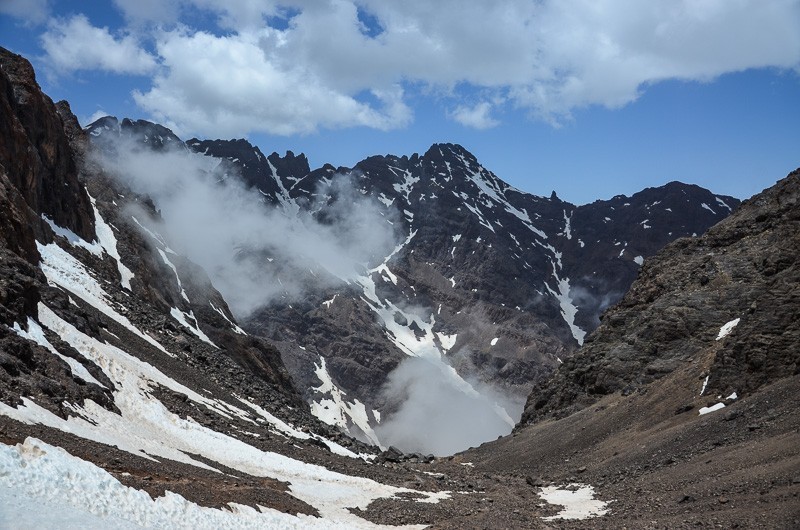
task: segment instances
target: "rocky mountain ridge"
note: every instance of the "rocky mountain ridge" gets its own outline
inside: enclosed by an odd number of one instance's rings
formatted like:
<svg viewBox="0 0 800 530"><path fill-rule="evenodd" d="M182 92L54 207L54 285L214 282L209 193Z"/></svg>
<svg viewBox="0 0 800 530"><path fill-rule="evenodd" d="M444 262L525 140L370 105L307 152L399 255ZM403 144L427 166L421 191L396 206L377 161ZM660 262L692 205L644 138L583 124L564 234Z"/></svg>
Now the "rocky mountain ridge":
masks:
<svg viewBox="0 0 800 530"><path fill-rule="evenodd" d="M442 384L463 384L463 379L489 385L522 401L534 383L543 380L583 342L585 335L597 326L599 314L628 289L644 259L677 237L698 235L737 207L740 201L679 182L581 206L516 190L484 167L462 146L438 143L422 155L370 157L347 169L327 165L311 171L304 155L266 155L244 140L190 140L185 143L192 150L216 161L223 170L237 175L270 205L289 214L316 208L317 217L338 200L335 183L347 182L357 194L371 198L396 235L397 246L390 255L375 256L356 279L345 285L309 290L300 300L288 295L262 307L242 321L247 331L267 338L278 347L302 394L313 403L336 403L324 418L353 434L377 442L378 417L396 410L398 404L385 392L387 378L410 356L455 368L458 378ZM91 137L98 140L122 134L146 139L155 132L142 122L104 118L86 128ZM345 400L320 392L322 361L333 388L349 396ZM278 257L263 266L278 270L285 266ZM366 417L356 421L351 411L363 405Z"/></svg>

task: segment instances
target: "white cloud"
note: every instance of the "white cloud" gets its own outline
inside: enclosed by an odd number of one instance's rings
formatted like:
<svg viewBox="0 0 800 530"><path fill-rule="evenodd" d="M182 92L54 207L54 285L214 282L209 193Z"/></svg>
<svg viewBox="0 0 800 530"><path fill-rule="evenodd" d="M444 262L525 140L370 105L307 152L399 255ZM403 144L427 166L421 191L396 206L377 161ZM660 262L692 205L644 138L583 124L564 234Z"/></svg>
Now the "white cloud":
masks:
<svg viewBox="0 0 800 530"><path fill-rule="evenodd" d="M96 111L88 117L83 117L79 120L81 125L85 127L86 126L94 122L103 117L111 115L109 113L101 109Z"/></svg>
<svg viewBox="0 0 800 530"><path fill-rule="evenodd" d="M497 126L500 122L491 116L492 106L489 102L482 102L472 107L461 105L457 106L450 114L450 118L465 126L477 129L488 129Z"/></svg>
<svg viewBox="0 0 800 530"><path fill-rule="evenodd" d="M171 0L163 3L123 4L127 18L166 22L175 13L185 21L215 17L217 28L190 28L153 34L164 68L157 72L151 89L135 95L136 101L156 118L191 133L238 136L253 131L292 135L327 128L362 126L380 129L400 128L412 121L409 93L438 98L453 120L479 128L496 124L492 114L511 107L556 124L568 118L574 109L595 105L617 108L633 102L650 85L668 79L709 81L725 73L765 67L800 68L800 0L569 0L508 0L465 3L457 0L386 2L382 0L340 0L328 2L301 0L218 2L211 0ZM100 65L103 46L93 45L85 58L53 54L64 64ZM117 48L138 50L129 36L115 41L106 30L91 29ZM140 71L151 67L155 59L139 50L139 57ZM368 12L377 36L365 31L363 12ZM478 94L486 103L469 106ZM503 95L504 102L495 102L494 95ZM203 11L187 17L191 10Z"/></svg>
<svg viewBox="0 0 800 530"><path fill-rule="evenodd" d="M67 20L52 20L41 39L48 63L58 72L72 72L80 70L102 70L122 74L145 74L152 71L156 66L156 58L140 47L136 39L129 35L114 38L107 27L100 28L94 27L84 15L76 15Z"/></svg>
<svg viewBox="0 0 800 530"><path fill-rule="evenodd" d="M270 58L263 48L263 40L273 38L271 29L258 32L229 35L220 37L204 32L189 34L178 31L163 34L157 48L166 70L154 78L153 88L144 93L136 92L133 97L139 105L180 132L198 131L225 136L236 135L244 131L263 131L284 135L313 132L319 127L333 128L359 126L387 129L407 124L411 113L402 100L403 92L399 85L364 87L378 103L373 105L359 101L354 94L337 90L306 65Z"/></svg>
<svg viewBox="0 0 800 530"><path fill-rule="evenodd" d="M0 3L0 14L9 15L23 20L30 23L38 24L44 22L47 18L49 14L49 9L48 0L2 0Z"/></svg>

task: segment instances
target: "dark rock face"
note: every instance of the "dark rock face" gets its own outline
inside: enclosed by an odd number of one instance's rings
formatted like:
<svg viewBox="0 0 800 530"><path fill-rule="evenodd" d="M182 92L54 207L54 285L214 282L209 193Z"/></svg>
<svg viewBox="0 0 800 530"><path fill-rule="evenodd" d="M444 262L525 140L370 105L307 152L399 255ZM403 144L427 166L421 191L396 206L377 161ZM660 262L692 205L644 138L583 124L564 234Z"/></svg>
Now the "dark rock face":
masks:
<svg viewBox="0 0 800 530"><path fill-rule="evenodd" d="M800 171L795 171L776 185L747 201L732 215L698 238L682 238L668 245L643 267L639 277L619 303L604 314L602 324L589 338L586 345L559 369L552 380L537 385L529 397L523 421L528 423L550 415L565 415L594 401L601 396L619 391L630 393L669 373L690 360L705 360L706 369L700 378L708 377L704 396L746 395L775 380L800 373L800 322L797 317L800 306L800 271L797 266L797 250L800 246ZM718 338L724 325L729 329L729 335Z"/></svg>
<svg viewBox="0 0 800 530"><path fill-rule="evenodd" d="M0 48L0 195L0 401L15 404L27 397L64 418L70 414L62 402L81 403L88 398L113 411L112 385L99 369L48 329L42 333L61 355L74 359L107 388L77 377L63 359L24 335L34 333L42 303L81 332L123 349L132 348L144 359L172 375L224 393L253 397L270 408L290 406L300 422L314 421L296 394L278 351L264 340L237 332L230 309L202 270L185 258L172 253L169 262L159 252L165 244L142 230L137 223L147 224L147 217L158 217L150 201L131 192L97 166L88 155L88 134L95 139L109 132L157 150L187 147L169 129L148 122L102 118L84 133L66 102L54 104L38 87L29 61ZM38 249L51 245L75 259L83 269L75 280L100 283L107 303L121 311L144 335L155 336L170 351L179 353L180 362L166 362L165 354L106 315L92 301L66 287L52 287L43 273L44 259ZM186 313L215 346L198 338L175 318L176 311ZM102 247L94 225L103 226L115 249ZM95 247L94 252L75 244L76 237ZM123 282L123 269L129 272L130 288ZM137 222L126 205L136 204Z"/></svg>
<svg viewBox="0 0 800 530"><path fill-rule="evenodd" d="M0 47L0 115L4 116L0 124L0 177L2 181L4 206L2 210L4 238L13 251L21 253L28 260L34 263L39 260L31 236L41 222L40 216L45 215L58 224L89 240L94 238L93 218L87 195L78 181L78 172L73 154L61 120L52 101L42 93L36 81L33 69L27 60ZM15 230L8 231L7 227L15 226Z"/></svg>

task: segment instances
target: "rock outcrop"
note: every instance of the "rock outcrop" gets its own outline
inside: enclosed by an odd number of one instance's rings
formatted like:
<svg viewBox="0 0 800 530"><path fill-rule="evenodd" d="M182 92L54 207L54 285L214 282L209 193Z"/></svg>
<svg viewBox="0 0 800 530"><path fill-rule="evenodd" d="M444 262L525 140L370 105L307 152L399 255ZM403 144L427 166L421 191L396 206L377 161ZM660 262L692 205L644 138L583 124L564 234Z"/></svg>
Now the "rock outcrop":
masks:
<svg viewBox="0 0 800 530"><path fill-rule="evenodd" d="M601 325L588 339L586 345L562 365L551 380L538 384L529 397L522 423L530 423L549 416L565 416L592 403L602 396L616 392L630 393L645 390L647 385L693 360L703 361L698 369L698 388L711 402L720 400L714 396L748 395L768 383L800 373L800 301L797 250L800 246L800 171L795 171L772 187L744 202L736 212L699 238L682 238L668 245L654 257L646 260L638 278L624 297L603 315Z"/></svg>

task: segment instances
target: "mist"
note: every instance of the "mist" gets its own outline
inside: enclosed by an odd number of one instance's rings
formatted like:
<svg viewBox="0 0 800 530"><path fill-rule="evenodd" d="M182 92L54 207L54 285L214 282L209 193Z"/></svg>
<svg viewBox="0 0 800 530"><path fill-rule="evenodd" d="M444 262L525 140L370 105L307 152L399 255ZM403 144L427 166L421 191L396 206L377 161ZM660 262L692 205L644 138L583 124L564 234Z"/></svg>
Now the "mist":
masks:
<svg viewBox="0 0 800 530"><path fill-rule="evenodd" d="M398 241L393 227L376 201L357 192L348 176L337 175L317 193L318 202L309 205L308 210L268 205L257 189L247 189L227 163L224 168L217 159L179 149L157 152L142 147L127 139L121 139L109 149L94 155L98 163L137 194L149 196L161 214L161 221L149 220L150 228L164 235L172 248L204 268L237 317L245 317L254 310L278 299L290 302L301 297L311 289L347 281L374 262L378 262L392 251Z"/></svg>
<svg viewBox="0 0 800 530"><path fill-rule="evenodd" d="M465 381L444 360L410 357L403 361L389 376L382 392L388 403L387 410L395 409L390 413L385 413L380 424L374 430L384 447L392 445L407 453L418 453L446 456L497 438L509 434L521 415L525 400L514 400L486 385Z"/></svg>

